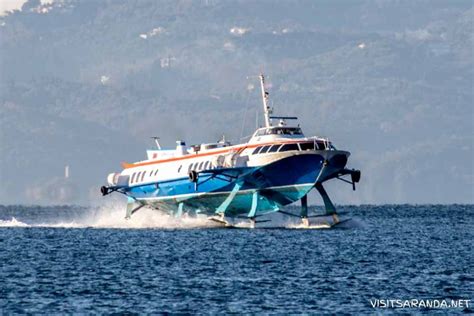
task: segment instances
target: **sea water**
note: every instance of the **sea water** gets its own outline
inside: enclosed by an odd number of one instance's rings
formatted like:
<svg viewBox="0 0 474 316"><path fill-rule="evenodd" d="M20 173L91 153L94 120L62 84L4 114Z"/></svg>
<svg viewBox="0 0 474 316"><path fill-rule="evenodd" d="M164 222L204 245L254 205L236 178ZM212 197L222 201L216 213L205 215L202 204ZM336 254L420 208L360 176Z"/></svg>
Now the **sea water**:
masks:
<svg viewBox="0 0 474 316"><path fill-rule="evenodd" d="M124 205L108 205L103 207L91 208L65 206L51 207L0 206L0 313L157 313L161 312L188 313L358 313L363 314L389 311L415 313L434 310L425 308L396 309L372 305L379 300L471 300L468 307L434 309L440 313L464 313L474 311L474 205L423 205L345 206L338 208L344 213L343 218L353 218L340 228L315 230L294 229L295 219L284 216L274 217L271 223L257 224L257 229L221 229L201 218L174 219L150 210L140 210L129 220L124 220Z"/></svg>

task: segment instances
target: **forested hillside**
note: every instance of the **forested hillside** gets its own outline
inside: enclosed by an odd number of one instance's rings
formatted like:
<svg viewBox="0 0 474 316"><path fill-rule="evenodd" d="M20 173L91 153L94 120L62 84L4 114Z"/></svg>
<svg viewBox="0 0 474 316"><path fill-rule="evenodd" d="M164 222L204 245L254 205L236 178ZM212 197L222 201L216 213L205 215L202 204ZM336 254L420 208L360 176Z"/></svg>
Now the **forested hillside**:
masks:
<svg viewBox="0 0 474 316"><path fill-rule="evenodd" d="M38 0L30 0L19 10L0 18L0 203L89 203L101 197L98 189L108 173L120 169L120 162L144 159L145 149L153 146L149 136L160 136L164 146L173 147L176 139L184 139L189 143L212 141L225 137L237 141L255 130L256 114L261 108L256 76L263 70L269 77L271 98L277 114L298 115L305 134L329 136L338 148L351 150L350 167L362 169L362 180L355 194L343 182L328 187L338 203L474 203L473 23L474 11L471 1L222 1L217 0L175 1L130 0L102 1L55 0L44 4ZM63 179L64 165L70 165L70 178ZM59 193L56 188L65 185L69 191ZM315 194L310 201L319 202Z"/></svg>

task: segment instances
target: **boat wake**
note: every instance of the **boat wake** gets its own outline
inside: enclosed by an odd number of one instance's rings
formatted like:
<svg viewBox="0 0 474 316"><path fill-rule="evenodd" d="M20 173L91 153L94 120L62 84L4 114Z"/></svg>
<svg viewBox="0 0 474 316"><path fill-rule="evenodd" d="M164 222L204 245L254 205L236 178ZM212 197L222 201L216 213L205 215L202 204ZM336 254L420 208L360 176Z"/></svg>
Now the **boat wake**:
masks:
<svg viewBox="0 0 474 316"><path fill-rule="evenodd" d="M10 219L0 219L0 227L38 227L61 228L105 228L128 229L148 229L152 228L163 229L182 229L205 228L223 228L223 225L210 220L205 216L176 218L148 208L143 208L129 219L124 218L125 214L124 205L121 201L109 201L101 206L88 208L79 210L66 207L65 208L55 207L51 209L43 209L33 212L27 208L18 210L11 215ZM272 214L268 216L269 222L257 224L257 228L302 229L314 229L333 228L327 225L331 221L330 217L321 219L317 221L313 221L311 227L304 227L298 220L277 214ZM244 219L231 221L232 228L250 228L250 222ZM357 222L351 221L340 228L353 228L359 226Z"/></svg>
<svg viewBox="0 0 474 316"><path fill-rule="evenodd" d="M31 226L27 224L17 220L15 217L12 217L11 220L0 220L0 227L28 227Z"/></svg>
<svg viewBox="0 0 474 316"><path fill-rule="evenodd" d="M59 210L55 216L49 215L47 219L42 220L37 216L33 219L30 218L18 219L22 216L13 217L9 220L0 220L0 227L40 227L63 228L106 228L129 229L163 228L172 229L203 228L208 228L215 227L215 224L202 217L190 218L176 218L163 214L151 209L143 208L128 220L124 218L125 213L123 203L109 203L96 208L86 209L73 217L64 218Z"/></svg>

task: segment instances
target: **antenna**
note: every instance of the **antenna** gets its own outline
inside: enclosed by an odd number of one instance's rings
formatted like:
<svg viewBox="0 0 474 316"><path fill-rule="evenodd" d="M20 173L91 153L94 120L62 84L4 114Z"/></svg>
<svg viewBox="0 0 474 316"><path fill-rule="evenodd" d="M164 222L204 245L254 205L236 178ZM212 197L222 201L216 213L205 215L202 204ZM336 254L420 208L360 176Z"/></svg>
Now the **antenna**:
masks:
<svg viewBox="0 0 474 316"><path fill-rule="evenodd" d="M261 73L259 77L260 77L261 91L264 110L265 126L267 127L271 127L271 122L270 115L272 112L271 108L268 106L269 94L265 89L265 79L263 73Z"/></svg>
<svg viewBox="0 0 474 316"><path fill-rule="evenodd" d="M260 128L259 127L259 112L257 109L256 114L256 129Z"/></svg>
<svg viewBox="0 0 474 316"><path fill-rule="evenodd" d="M156 136L152 136L154 137L151 137L155 142L156 145L159 150L160 150L162 149L160 144L159 141L160 138Z"/></svg>

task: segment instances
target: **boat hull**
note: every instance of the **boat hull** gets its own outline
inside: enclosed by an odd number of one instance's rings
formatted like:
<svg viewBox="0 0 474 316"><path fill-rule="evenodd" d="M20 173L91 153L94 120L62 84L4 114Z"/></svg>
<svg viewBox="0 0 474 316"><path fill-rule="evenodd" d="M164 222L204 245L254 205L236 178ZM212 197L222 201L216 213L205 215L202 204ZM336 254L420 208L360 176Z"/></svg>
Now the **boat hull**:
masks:
<svg viewBox="0 0 474 316"><path fill-rule="evenodd" d="M180 178L131 188L127 193L139 202L168 213L185 212L194 212L212 215L223 212L222 206L227 203L225 210L225 216L256 216L277 211L283 206L290 204L300 199L312 189L316 181L320 178L327 168L328 158L326 154L312 153L298 153L259 167L251 167L235 168L219 172L211 170L199 173L199 179L195 184L187 178ZM248 212L254 207L256 212L252 214ZM228 200L232 194L232 200Z"/></svg>

